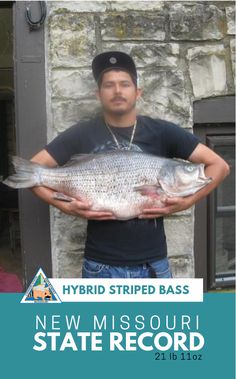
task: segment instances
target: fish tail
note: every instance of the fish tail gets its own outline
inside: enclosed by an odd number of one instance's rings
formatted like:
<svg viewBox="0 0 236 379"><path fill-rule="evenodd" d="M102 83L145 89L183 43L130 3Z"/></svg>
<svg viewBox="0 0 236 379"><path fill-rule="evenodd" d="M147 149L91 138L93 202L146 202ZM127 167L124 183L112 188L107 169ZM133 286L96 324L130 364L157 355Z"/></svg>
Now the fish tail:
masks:
<svg viewBox="0 0 236 379"><path fill-rule="evenodd" d="M33 187L40 184L39 170L41 166L38 164L19 157L16 156L12 157L12 162L15 169L16 173L10 176L2 182L12 188L18 189L19 188L28 188Z"/></svg>

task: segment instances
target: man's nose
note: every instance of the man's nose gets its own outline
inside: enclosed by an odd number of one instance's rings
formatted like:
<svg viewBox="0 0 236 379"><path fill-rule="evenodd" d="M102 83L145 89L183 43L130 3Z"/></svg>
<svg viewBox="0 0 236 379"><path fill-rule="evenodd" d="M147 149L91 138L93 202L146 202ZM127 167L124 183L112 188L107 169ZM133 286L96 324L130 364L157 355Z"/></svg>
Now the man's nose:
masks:
<svg viewBox="0 0 236 379"><path fill-rule="evenodd" d="M118 83L116 84L115 85L115 92L116 94L120 94L121 92L121 87Z"/></svg>

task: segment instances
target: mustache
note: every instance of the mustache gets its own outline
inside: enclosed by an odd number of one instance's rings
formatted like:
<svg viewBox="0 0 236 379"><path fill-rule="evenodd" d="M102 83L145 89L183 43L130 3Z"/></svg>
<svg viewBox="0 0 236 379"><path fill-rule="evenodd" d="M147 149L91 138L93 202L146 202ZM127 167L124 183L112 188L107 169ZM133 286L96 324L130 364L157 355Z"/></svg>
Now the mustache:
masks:
<svg viewBox="0 0 236 379"><path fill-rule="evenodd" d="M126 99L120 96L116 96L112 98L111 101L111 102L119 100L122 101L126 101Z"/></svg>

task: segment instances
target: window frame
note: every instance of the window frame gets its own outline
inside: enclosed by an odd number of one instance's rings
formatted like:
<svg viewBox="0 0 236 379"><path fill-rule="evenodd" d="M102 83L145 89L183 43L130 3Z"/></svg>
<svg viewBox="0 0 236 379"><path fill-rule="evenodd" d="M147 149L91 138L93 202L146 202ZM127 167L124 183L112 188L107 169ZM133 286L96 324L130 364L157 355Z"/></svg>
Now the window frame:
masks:
<svg viewBox="0 0 236 379"><path fill-rule="evenodd" d="M210 289L215 289L219 287L224 288L233 286L235 281L235 276L233 279L232 277L223 279L218 279L217 281L216 274L216 255L215 251L216 247L216 237L215 233L216 229L216 219L215 206L217 199L217 189L209 195L208 208L209 219L208 220L208 240L209 262L209 277L208 281ZM214 135L209 137L209 135L206 135L207 145L214 150L214 147L223 145L231 145L235 140L233 135L229 134L228 135ZM222 138L219 141L219 136Z"/></svg>
<svg viewBox="0 0 236 379"><path fill-rule="evenodd" d="M196 101L193 105L194 126L193 127L194 133L201 141L203 143L207 145L207 136L235 136L235 111L234 107L235 101L234 96L225 96L223 97L213 98ZM209 202L213 201L214 191L208 197L201 200L195 207L194 241L195 276L197 278L204 278L204 291L233 286L235 282L233 281L229 283L215 283L212 279L212 272L210 272L210 267L208 248L209 207Z"/></svg>

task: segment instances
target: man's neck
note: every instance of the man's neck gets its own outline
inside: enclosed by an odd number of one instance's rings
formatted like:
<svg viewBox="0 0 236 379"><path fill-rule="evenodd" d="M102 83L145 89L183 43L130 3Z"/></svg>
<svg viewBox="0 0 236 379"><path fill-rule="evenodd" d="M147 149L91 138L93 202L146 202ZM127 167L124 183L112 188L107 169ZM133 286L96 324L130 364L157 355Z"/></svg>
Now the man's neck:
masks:
<svg viewBox="0 0 236 379"><path fill-rule="evenodd" d="M137 116L136 111L129 114L121 115L116 115L104 113L103 114L105 121L109 126L122 127L128 127L132 125L134 125Z"/></svg>

